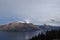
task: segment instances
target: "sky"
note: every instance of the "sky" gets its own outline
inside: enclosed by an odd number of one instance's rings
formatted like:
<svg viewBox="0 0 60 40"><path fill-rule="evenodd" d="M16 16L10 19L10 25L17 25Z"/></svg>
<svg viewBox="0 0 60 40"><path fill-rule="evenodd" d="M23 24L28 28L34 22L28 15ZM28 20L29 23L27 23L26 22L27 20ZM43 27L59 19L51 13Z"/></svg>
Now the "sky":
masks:
<svg viewBox="0 0 60 40"><path fill-rule="evenodd" d="M51 24L54 23L55 25L60 24L59 22L60 22L60 21L58 21L58 19L60 20L60 0L0 0L0 24L8 23L8 22L14 22L14 21L24 21L26 19L26 20L31 20L32 23L34 23L34 24L45 24L45 23L48 24L48 23ZM52 22L51 19L53 19L56 20L56 22L54 21ZM57 18L59 18L57 19ZM58 22L57 21L58 21ZM57 22L57 23L56 22Z"/></svg>

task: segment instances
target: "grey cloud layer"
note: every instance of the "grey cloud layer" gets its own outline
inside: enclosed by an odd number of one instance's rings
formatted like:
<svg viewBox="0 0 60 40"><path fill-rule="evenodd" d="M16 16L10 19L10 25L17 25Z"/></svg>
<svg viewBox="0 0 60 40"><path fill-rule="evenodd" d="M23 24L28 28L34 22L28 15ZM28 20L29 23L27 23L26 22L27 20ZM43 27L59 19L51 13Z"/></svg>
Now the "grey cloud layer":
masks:
<svg viewBox="0 0 60 40"><path fill-rule="evenodd" d="M47 20L56 16L60 17L59 14L60 16L60 0L0 0L0 18L8 18L6 19L13 17L15 19L16 18L20 19L18 18L29 19L34 23L37 24L38 23L39 25L38 21L40 21L40 23L45 23L43 21Z"/></svg>

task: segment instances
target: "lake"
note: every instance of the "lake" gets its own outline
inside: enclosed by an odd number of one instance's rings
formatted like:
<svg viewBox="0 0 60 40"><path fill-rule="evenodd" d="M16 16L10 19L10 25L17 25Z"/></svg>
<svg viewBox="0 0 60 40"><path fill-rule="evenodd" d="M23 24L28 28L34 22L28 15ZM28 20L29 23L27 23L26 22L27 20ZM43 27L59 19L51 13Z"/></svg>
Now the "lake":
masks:
<svg viewBox="0 0 60 40"><path fill-rule="evenodd" d="M0 40L27 40L31 38L36 35L37 35L42 32L44 31L42 30L37 30L39 31L27 32L10 32L4 31L0 31Z"/></svg>

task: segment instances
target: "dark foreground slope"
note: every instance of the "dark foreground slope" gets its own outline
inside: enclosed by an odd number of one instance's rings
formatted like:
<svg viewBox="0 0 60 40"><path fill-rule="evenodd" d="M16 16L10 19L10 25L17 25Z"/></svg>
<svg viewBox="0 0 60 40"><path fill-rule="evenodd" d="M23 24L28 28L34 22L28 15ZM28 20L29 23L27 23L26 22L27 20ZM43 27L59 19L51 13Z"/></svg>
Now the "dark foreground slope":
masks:
<svg viewBox="0 0 60 40"><path fill-rule="evenodd" d="M39 36L31 37L33 38L29 40L60 40L60 30L50 30L52 31L47 31L46 34L42 34L44 33L37 35Z"/></svg>
<svg viewBox="0 0 60 40"><path fill-rule="evenodd" d="M0 30L9 31L13 31L17 32L22 31L35 31L40 29L38 26L34 25L31 23L27 24L29 23L22 23L16 22L12 22L12 23L1 25L0 26Z"/></svg>

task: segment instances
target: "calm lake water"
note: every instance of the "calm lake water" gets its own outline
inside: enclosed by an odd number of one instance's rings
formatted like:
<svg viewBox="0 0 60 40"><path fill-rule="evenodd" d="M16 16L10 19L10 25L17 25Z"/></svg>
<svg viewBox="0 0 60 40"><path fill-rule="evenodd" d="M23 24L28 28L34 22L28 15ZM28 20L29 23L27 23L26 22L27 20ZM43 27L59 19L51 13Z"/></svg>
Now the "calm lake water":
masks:
<svg viewBox="0 0 60 40"><path fill-rule="evenodd" d="M42 30L37 30L39 31L27 32L12 32L0 31L0 40L27 40L31 38L33 38L31 37L37 35L42 32L44 31Z"/></svg>

